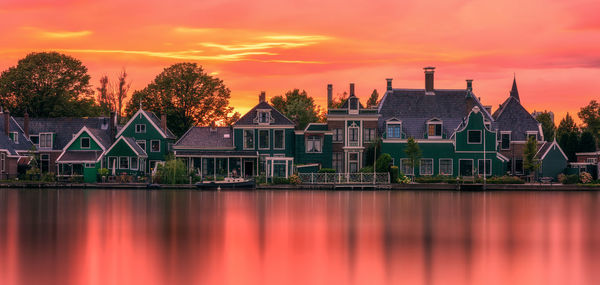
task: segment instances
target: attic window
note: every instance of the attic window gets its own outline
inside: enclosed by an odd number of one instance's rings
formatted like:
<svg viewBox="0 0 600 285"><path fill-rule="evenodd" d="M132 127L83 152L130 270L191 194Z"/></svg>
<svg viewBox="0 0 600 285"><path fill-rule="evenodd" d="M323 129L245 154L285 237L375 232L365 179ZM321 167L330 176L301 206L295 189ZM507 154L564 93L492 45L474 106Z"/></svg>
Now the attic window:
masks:
<svg viewBox="0 0 600 285"><path fill-rule="evenodd" d="M349 101L349 106L351 110L357 110L358 108L358 98L350 98Z"/></svg>
<svg viewBox="0 0 600 285"><path fill-rule="evenodd" d="M83 149L89 149L90 147L90 138L86 138L88 137L84 138L81 138L80 142L82 150Z"/></svg>
<svg viewBox="0 0 600 285"><path fill-rule="evenodd" d="M15 144L19 144L19 140L18 133L16 132L11 132L10 134L10 138Z"/></svg>
<svg viewBox="0 0 600 285"><path fill-rule="evenodd" d="M135 127L135 133L146 133L146 125L144 124L136 124Z"/></svg>
<svg viewBox="0 0 600 285"><path fill-rule="evenodd" d="M255 122L257 122L259 124L270 124L272 121L270 110L258 110L257 113L257 117L255 118Z"/></svg>
<svg viewBox="0 0 600 285"><path fill-rule="evenodd" d="M387 138L401 138L401 123L387 123Z"/></svg>
<svg viewBox="0 0 600 285"><path fill-rule="evenodd" d="M428 138L431 139L438 139L442 137L442 122L438 120L434 121L432 121L427 123L428 127Z"/></svg>
<svg viewBox="0 0 600 285"><path fill-rule="evenodd" d="M480 144L482 141L482 134L481 130L469 130L468 133L468 143L471 144Z"/></svg>
<svg viewBox="0 0 600 285"><path fill-rule="evenodd" d="M229 139L230 138L230 134L228 133L224 134L223 136L225 139Z"/></svg>

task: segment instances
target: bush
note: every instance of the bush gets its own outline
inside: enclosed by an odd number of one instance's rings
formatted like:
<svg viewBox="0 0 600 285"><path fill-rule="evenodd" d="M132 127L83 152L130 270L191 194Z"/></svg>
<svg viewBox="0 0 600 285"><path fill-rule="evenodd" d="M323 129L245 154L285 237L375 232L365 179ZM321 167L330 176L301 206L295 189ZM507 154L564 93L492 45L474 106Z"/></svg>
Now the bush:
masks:
<svg viewBox="0 0 600 285"><path fill-rule="evenodd" d="M336 173L336 170L332 168L322 168L318 170L318 173Z"/></svg>
<svg viewBox="0 0 600 285"><path fill-rule="evenodd" d="M362 168L358 171L361 173L373 173L374 171L373 166L366 166Z"/></svg>
<svg viewBox="0 0 600 285"><path fill-rule="evenodd" d="M35 167L32 167L26 171L26 179L29 180L36 181L40 179L40 169Z"/></svg>
<svg viewBox="0 0 600 285"><path fill-rule="evenodd" d="M169 159L163 164L159 164L156 175L161 183L168 184L182 184L189 183L189 177L187 174L187 170L185 165L182 160L174 159Z"/></svg>
<svg viewBox="0 0 600 285"><path fill-rule="evenodd" d="M436 176L422 176L415 178L415 182L422 183L456 183L456 179L449 176L442 176L438 175Z"/></svg>
<svg viewBox="0 0 600 285"><path fill-rule="evenodd" d="M389 171L390 173L390 181L394 182L398 180L398 176L399 170L398 166L391 166Z"/></svg>
<svg viewBox="0 0 600 285"><path fill-rule="evenodd" d="M492 177L487 179L487 183L492 184L523 184L526 182L521 179L521 178L513 176L503 176L499 177Z"/></svg>
<svg viewBox="0 0 600 285"><path fill-rule="evenodd" d="M410 178L403 174L404 173L399 173L399 174L398 178L395 181L398 183L403 184L407 184L411 182Z"/></svg>
<svg viewBox="0 0 600 285"><path fill-rule="evenodd" d="M289 183L294 185L298 185L301 184L301 180L299 176L295 174L289 177Z"/></svg>
<svg viewBox="0 0 600 285"><path fill-rule="evenodd" d="M593 179L590 173L586 172L581 172L579 176L579 181L580 179L581 183L587 184L592 182L593 180Z"/></svg>
<svg viewBox="0 0 600 285"><path fill-rule="evenodd" d="M560 179L559 181L563 184L577 184L579 181L579 175L575 174L571 174L573 175L567 175L562 178L562 182Z"/></svg>
<svg viewBox="0 0 600 285"><path fill-rule="evenodd" d="M272 182L274 184L290 184L290 180L288 178L280 177L273 177Z"/></svg>
<svg viewBox="0 0 600 285"><path fill-rule="evenodd" d="M107 176L109 174L109 170L106 168L102 168L98 169L97 173L101 176Z"/></svg>
<svg viewBox="0 0 600 285"><path fill-rule="evenodd" d="M41 177L41 181L44 182L54 182L56 181L56 177L55 174L51 172L46 172L48 173L44 173Z"/></svg>
<svg viewBox="0 0 600 285"><path fill-rule="evenodd" d="M564 173L560 173L557 177L558 181L559 182L563 184L565 183L566 179L566 175Z"/></svg>
<svg viewBox="0 0 600 285"><path fill-rule="evenodd" d="M255 183L258 184L262 184L266 183L266 177L264 176L255 176L254 179Z"/></svg>
<svg viewBox="0 0 600 285"><path fill-rule="evenodd" d="M376 171L381 173L388 172L392 161L392 157L389 154L385 153L381 155L380 155L377 160L376 163Z"/></svg>

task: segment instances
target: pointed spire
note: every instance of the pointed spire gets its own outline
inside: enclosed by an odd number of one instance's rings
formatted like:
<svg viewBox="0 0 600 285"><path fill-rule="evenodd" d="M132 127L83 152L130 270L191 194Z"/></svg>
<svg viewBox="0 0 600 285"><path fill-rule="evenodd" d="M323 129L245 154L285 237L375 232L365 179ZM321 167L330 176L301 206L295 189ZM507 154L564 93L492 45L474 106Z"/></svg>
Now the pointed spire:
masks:
<svg viewBox="0 0 600 285"><path fill-rule="evenodd" d="M510 93L510 97L514 97L517 101L520 101L519 95L516 82L516 75L515 73L513 80L512 88L511 89Z"/></svg>

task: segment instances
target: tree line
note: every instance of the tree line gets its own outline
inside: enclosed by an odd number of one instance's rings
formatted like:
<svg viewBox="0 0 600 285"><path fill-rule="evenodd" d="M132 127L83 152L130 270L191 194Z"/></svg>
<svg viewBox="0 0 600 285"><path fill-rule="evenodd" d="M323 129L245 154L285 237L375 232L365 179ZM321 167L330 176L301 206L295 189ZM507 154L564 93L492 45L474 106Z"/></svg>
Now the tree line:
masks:
<svg viewBox="0 0 600 285"><path fill-rule="evenodd" d="M90 82L91 78L85 65L74 57L56 52L39 52L29 54L13 66L2 72L0 76L0 98L2 107L7 108L14 116L23 116L26 112L33 117L84 117L107 116L113 111L123 117L131 117L142 105L145 110L166 115L168 128L178 136L185 133L190 127L198 125L229 125L235 122L240 116L229 103L232 93L222 80L209 74L199 64L187 62L177 63L166 68L159 74L143 89L130 92L131 83L128 78L129 75L124 68L113 83L107 75L101 77L95 89ZM285 115L296 122L298 128L303 128L310 123L324 120L324 112L304 90L294 89L282 95L273 97L270 102Z"/></svg>

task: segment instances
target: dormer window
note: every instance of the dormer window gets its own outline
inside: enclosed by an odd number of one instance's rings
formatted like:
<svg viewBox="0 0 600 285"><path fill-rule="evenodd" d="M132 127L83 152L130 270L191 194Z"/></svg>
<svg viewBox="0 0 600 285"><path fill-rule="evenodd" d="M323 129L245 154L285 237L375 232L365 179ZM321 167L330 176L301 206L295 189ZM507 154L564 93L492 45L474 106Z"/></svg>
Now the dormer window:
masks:
<svg viewBox="0 0 600 285"><path fill-rule="evenodd" d="M351 97L348 99L348 103L349 113L352 114L358 114L359 110L359 99L355 97Z"/></svg>
<svg viewBox="0 0 600 285"><path fill-rule="evenodd" d="M146 133L146 125L144 124L136 124L135 127L135 133Z"/></svg>
<svg viewBox="0 0 600 285"><path fill-rule="evenodd" d="M8 135L10 135L10 139L16 144L19 144L19 141L18 132L12 132Z"/></svg>
<svg viewBox="0 0 600 285"><path fill-rule="evenodd" d="M270 110L257 110L257 117L255 118L255 122L259 124L270 124L272 121L271 113Z"/></svg>
<svg viewBox="0 0 600 285"><path fill-rule="evenodd" d="M388 122L387 125L387 138L401 138L401 124L400 122L396 122L392 123L393 122Z"/></svg>
<svg viewBox="0 0 600 285"><path fill-rule="evenodd" d="M431 139L441 139L442 137L442 121L437 119L431 119L427 124L428 134L428 138Z"/></svg>
<svg viewBox="0 0 600 285"><path fill-rule="evenodd" d="M53 145L53 134L51 133L40 133L39 136L39 147L43 149L51 149Z"/></svg>

